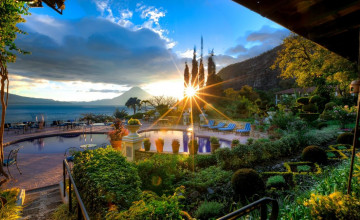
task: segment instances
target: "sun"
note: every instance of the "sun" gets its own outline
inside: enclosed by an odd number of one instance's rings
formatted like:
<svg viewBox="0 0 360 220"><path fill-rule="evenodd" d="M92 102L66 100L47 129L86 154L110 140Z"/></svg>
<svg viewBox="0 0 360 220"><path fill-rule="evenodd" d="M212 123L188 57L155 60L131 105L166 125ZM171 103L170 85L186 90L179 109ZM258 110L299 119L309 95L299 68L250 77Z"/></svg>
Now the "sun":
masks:
<svg viewBox="0 0 360 220"><path fill-rule="evenodd" d="M192 97L196 95L197 91L197 89L191 86L190 86L185 89L185 93L186 97Z"/></svg>

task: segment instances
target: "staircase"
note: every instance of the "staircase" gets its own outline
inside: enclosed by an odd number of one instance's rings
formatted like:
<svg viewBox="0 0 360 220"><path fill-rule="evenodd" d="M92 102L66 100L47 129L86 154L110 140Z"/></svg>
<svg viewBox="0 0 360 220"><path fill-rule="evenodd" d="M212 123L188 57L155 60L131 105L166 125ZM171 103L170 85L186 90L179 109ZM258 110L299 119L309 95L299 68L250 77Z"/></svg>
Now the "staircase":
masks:
<svg viewBox="0 0 360 220"><path fill-rule="evenodd" d="M26 191L23 213L23 218L21 219L28 220L32 219L41 220L45 220L52 219L52 214L57 207L62 204L62 201L60 193L59 184L44 187L32 190Z"/></svg>

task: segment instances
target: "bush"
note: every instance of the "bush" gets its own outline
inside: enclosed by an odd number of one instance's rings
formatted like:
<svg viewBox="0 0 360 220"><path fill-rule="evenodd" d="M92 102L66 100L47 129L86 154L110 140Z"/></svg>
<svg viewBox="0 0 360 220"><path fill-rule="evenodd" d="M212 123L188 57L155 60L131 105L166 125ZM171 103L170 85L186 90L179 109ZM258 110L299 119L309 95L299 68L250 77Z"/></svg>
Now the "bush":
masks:
<svg viewBox="0 0 360 220"><path fill-rule="evenodd" d="M155 193L147 191L148 192L143 192L142 199L133 203L133 204L128 210L120 212L116 211L112 211L107 214L106 219L124 219L128 220L137 219L147 219L151 220L164 219L183 219L181 216L182 209L183 207L179 201L179 200L185 198L181 195L183 195L185 191L184 187L180 187L176 189L174 194L170 196L163 195L162 197L157 196Z"/></svg>
<svg viewBox="0 0 360 220"><path fill-rule="evenodd" d="M188 157L183 161L179 161L179 166L180 166L184 169L192 171L194 170L195 171L200 169L207 168L211 166L217 165L216 155L212 154L207 155L203 155L199 154L200 155L195 155L192 157Z"/></svg>
<svg viewBox="0 0 360 220"><path fill-rule="evenodd" d="M302 159L305 161L315 162L322 163L322 164L327 162L327 156L325 151L321 148L317 146L313 145L312 145L305 148L302 153Z"/></svg>
<svg viewBox="0 0 360 220"><path fill-rule="evenodd" d="M309 104L309 98L305 97L301 97L297 99L296 102L300 104L305 105Z"/></svg>
<svg viewBox="0 0 360 220"><path fill-rule="evenodd" d="M255 194L262 194L265 188L265 187L264 183L259 175L255 170L251 169L240 169L234 173L231 180L233 189L237 195L241 198L245 198L253 196Z"/></svg>
<svg viewBox="0 0 360 220"><path fill-rule="evenodd" d="M198 143L196 139L192 140L190 140L188 144L189 153L192 155L194 155L198 153L198 149L199 147Z"/></svg>
<svg viewBox="0 0 360 220"><path fill-rule="evenodd" d="M315 95L311 97L309 101L309 102L313 104L318 103L323 99L320 97L321 96Z"/></svg>
<svg viewBox="0 0 360 220"><path fill-rule="evenodd" d="M195 213L195 217L198 219L205 219L203 220L214 219L220 217L223 215L224 206L222 203L216 202L208 202L206 201L202 203L196 211Z"/></svg>
<svg viewBox="0 0 360 220"><path fill-rule="evenodd" d="M318 123L316 127L320 130L323 128L328 126L326 122L321 122L319 123Z"/></svg>
<svg viewBox="0 0 360 220"><path fill-rule="evenodd" d="M312 113L316 113L318 109L316 105L311 103L309 104L303 105L302 107L302 111Z"/></svg>
<svg viewBox="0 0 360 220"><path fill-rule="evenodd" d="M266 183L266 187L282 187L286 186L286 182L284 177L281 175L275 175L277 176L272 176L268 178Z"/></svg>
<svg viewBox="0 0 360 220"><path fill-rule="evenodd" d="M291 123L297 120L297 117L294 115L290 113L278 112L277 112L273 118L271 120L271 125L274 126L275 126L283 130L287 130Z"/></svg>
<svg viewBox="0 0 360 220"><path fill-rule="evenodd" d="M297 172L310 172L311 170L311 166L307 165L299 165L301 166L297 166Z"/></svg>
<svg viewBox="0 0 360 220"><path fill-rule="evenodd" d="M319 113L301 113L300 115L299 113L300 118L301 118L308 122L312 122L318 119L319 117Z"/></svg>
<svg viewBox="0 0 360 220"><path fill-rule="evenodd" d="M133 115L129 115L124 118L127 119L132 119L130 118L137 119L143 119L143 117L144 113L139 113L141 112L137 113Z"/></svg>
<svg viewBox="0 0 360 220"><path fill-rule="evenodd" d="M213 144L219 144L219 139L217 137L211 136L210 139L210 143Z"/></svg>
<svg viewBox="0 0 360 220"><path fill-rule="evenodd" d="M6 201L6 203L2 203L2 205L0 209L0 219L20 219L21 217L20 215L23 208L21 207L23 206L18 206L16 203L18 193L19 195L20 190L16 188L12 188L14 189L10 189L2 190L0 192L0 197Z"/></svg>
<svg viewBox="0 0 360 220"><path fill-rule="evenodd" d="M354 134L349 132L347 132L340 134L337 138L337 143L340 144L347 144L352 145L353 143Z"/></svg>
<svg viewBox="0 0 360 220"><path fill-rule="evenodd" d="M325 104L325 110L327 111L328 110L332 110L336 105L337 104L333 102L329 102Z"/></svg>
<svg viewBox="0 0 360 220"><path fill-rule="evenodd" d="M140 187L141 182L136 167L131 163L127 162L126 158L120 152L110 148L102 149L88 150L81 152L77 152L74 157L73 175L78 189L87 208L89 209L88 212L96 218L103 218L108 210L109 203L117 206L119 210L129 209L133 201L137 201L140 197L141 192Z"/></svg>

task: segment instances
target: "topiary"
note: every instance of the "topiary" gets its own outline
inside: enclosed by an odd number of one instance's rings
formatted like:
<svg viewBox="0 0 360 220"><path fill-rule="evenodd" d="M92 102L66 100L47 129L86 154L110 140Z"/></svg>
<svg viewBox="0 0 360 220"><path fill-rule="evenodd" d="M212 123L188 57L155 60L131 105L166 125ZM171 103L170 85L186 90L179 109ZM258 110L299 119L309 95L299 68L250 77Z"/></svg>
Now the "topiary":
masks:
<svg viewBox="0 0 360 220"><path fill-rule="evenodd" d="M302 159L305 161L315 162L322 163L322 164L327 162L327 156L325 151L321 148L317 146L313 145L306 147L302 152Z"/></svg>
<svg viewBox="0 0 360 220"><path fill-rule="evenodd" d="M310 122L314 121L318 119L320 114L318 113L303 113L299 114L300 118L304 119L305 121Z"/></svg>
<svg viewBox="0 0 360 220"><path fill-rule="evenodd" d="M320 97L321 96L315 95L311 97L309 101L309 102L313 104L318 103L323 99Z"/></svg>
<svg viewBox="0 0 360 220"><path fill-rule="evenodd" d="M323 128L328 126L326 122L321 122L319 123L318 123L316 127L320 130Z"/></svg>
<svg viewBox="0 0 360 220"><path fill-rule="evenodd" d="M221 217L223 213L224 207L225 206L221 203L217 202L208 202L206 201L202 203L197 210L196 209L195 215L197 219L206 219L204 220L211 219Z"/></svg>
<svg viewBox="0 0 360 220"><path fill-rule="evenodd" d="M253 196L255 194L262 194L265 188L265 185L258 173L254 170L245 168L246 169L240 169L235 172L232 177L231 184L232 182L232 187L234 191L240 198L244 199L244 198Z"/></svg>
<svg viewBox="0 0 360 220"><path fill-rule="evenodd" d="M332 110L334 106L335 108L336 104L337 103L332 102L329 102L325 104L325 110Z"/></svg>
<svg viewBox="0 0 360 220"><path fill-rule="evenodd" d="M315 104L310 103L310 104L303 105L302 107L302 111L306 112L315 113L317 112L318 108Z"/></svg>
<svg viewBox="0 0 360 220"><path fill-rule="evenodd" d="M296 102L303 105L309 104L309 98L305 97L301 97L297 99Z"/></svg>
<svg viewBox="0 0 360 220"><path fill-rule="evenodd" d="M271 187L282 187L286 186L286 182L284 177L281 175L275 175L277 176L272 176L268 178L266 183L266 187L270 188Z"/></svg>
<svg viewBox="0 0 360 220"><path fill-rule="evenodd" d="M353 143L354 134L350 132L346 132L341 134L337 137L337 143L340 144L347 144L352 145Z"/></svg>

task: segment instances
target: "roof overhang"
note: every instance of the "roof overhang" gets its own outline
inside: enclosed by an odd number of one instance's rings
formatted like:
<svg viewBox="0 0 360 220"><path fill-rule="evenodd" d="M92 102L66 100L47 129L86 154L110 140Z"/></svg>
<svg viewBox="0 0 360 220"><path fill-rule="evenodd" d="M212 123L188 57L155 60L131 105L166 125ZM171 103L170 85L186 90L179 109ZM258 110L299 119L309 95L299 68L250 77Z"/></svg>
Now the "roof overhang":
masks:
<svg viewBox="0 0 360 220"><path fill-rule="evenodd" d="M281 25L294 32L317 43L334 52L352 61L357 61L359 52L359 39L360 17L360 0L336 0L332 1L326 0L232 0Z"/></svg>

